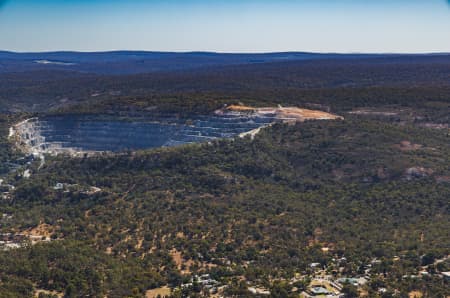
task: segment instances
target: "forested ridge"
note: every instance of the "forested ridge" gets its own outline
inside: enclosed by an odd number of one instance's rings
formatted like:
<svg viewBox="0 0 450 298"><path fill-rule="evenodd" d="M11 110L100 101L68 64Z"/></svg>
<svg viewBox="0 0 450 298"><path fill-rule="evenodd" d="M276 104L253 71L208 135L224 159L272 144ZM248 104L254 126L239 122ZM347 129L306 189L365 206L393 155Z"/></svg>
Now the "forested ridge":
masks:
<svg viewBox="0 0 450 298"><path fill-rule="evenodd" d="M247 287L257 286L269 289L272 297L298 297L316 273L310 264L315 264L332 276L365 276L365 270L370 269L370 279L358 292L369 297L407 297L412 292L419 292L425 297L447 297L450 285L439 273L450 270L450 204L450 136L448 130L450 110L449 60L445 56L408 61L389 60L296 62L211 68L192 73L184 72L115 76L51 72L47 78L41 74L0 74L0 97L3 113L0 119L0 154L3 198L0 202L0 227L4 241L18 237L23 247L0 251L0 297L32 297L39 291L43 297L61 294L67 297L143 297L147 290L169 286L174 297L199 297L210 295L195 282L187 288L192 276L208 273L212 279L225 286L223 294L228 297L253 297ZM116 154L100 154L90 157L46 156L45 163L29 162L7 138L9 126L28 117L47 114L100 114L126 119L154 119L167 115L185 118L211 113L225 104L241 104L257 106L289 105L329 111L343 116L345 120L309 121L293 124L277 124L264 129L254 137L218 140L207 143ZM347 298L355 294L350 285L344 285ZM22 167L30 169L31 177L23 178Z"/></svg>
<svg viewBox="0 0 450 298"><path fill-rule="evenodd" d="M136 287L141 290L169 282L173 287L183 281L169 254L174 249L183 252L184 259L215 264L211 271L223 277L242 273L250 281L273 277L286 277L306 269L311 261L330 262L332 254L323 254L320 249L326 246L351 260L355 266L374 257L388 259L400 254L419 260L420 254L433 253L437 257L449 254L448 222L450 189L449 183L441 182L438 177L450 177L448 137L441 133L356 119L327 122L308 122L294 126L278 125L266 130L254 140L244 139L218 141L213 144L190 145L179 148L130 153L114 157L97 157L79 160L58 157L51 160L30 179L19 182L14 201L2 205L3 212L14 211L14 216L4 228L9 226L24 230L45 223L52 227L56 242L48 245L49 250L63 246L69 255L74 254L74 262L86 252L72 249L74 241L81 241L78 245L95 248L100 257L86 261L95 265L91 269L100 274L105 266L133 266L134 278L121 271L109 277L103 272L103 278L131 278L128 291ZM75 191L63 193L51 189L57 182L98 187L103 191L91 196ZM73 281L71 277L59 283L42 282L43 275L35 272L28 278L33 282L41 282L44 288L66 289ZM433 169L433 174L427 177L408 178L406 169L417 166ZM406 139L425 146L418 151L403 151L397 146ZM78 274L60 268L71 258L57 261L47 274ZM30 253L42 254L43 261L52 256L43 245L30 248ZM94 291L91 278L79 272L84 291ZM115 288L112 281L95 285L105 293ZM403 264L398 269L400 276L415 270L411 264ZM15 277L16 263L3 273ZM222 267L225 259L236 265ZM132 283L135 277L143 283ZM142 258L145 262L132 262ZM243 262L251 262L243 268Z"/></svg>

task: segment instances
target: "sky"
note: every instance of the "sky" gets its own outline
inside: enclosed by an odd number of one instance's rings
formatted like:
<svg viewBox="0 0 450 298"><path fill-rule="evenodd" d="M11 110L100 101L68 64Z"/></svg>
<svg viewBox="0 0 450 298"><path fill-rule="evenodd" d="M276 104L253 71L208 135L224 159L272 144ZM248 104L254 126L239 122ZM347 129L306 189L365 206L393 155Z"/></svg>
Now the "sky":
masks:
<svg viewBox="0 0 450 298"><path fill-rule="evenodd" d="M18 51L22 52L68 50L82 51L133 50L164 51L269 52L293 51L355 53L415 53L450 52L450 0L163 0L0 0L0 50Z"/></svg>

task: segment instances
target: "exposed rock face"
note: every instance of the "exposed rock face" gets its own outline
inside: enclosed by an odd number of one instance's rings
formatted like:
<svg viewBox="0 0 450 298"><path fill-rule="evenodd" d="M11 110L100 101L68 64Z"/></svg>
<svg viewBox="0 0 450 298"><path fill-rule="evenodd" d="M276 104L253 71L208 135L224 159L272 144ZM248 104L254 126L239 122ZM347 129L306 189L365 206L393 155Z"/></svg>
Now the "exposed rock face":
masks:
<svg viewBox="0 0 450 298"><path fill-rule="evenodd" d="M423 178L427 177L433 174L435 172L431 169L430 169L422 167L412 167L405 170L405 178L408 180Z"/></svg>
<svg viewBox="0 0 450 298"><path fill-rule="evenodd" d="M134 150L168 146L207 141L219 138L229 138L248 135L252 137L262 128L270 125L275 122L296 122L311 119L340 119L341 117L324 112L295 108L261 108L257 109L241 106L230 106L224 109L216 111L215 115L203 116L197 116L193 119L182 121L170 118L162 119L158 122L143 122L121 121L114 119L95 118L84 116L56 116L39 119L33 118L19 123L12 128L10 134L17 139L18 146L28 153L36 155L66 153L73 155L82 155L99 152L117 152L127 150Z"/></svg>
<svg viewBox="0 0 450 298"><path fill-rule="evenodd" d="M9 138L15 138L19 147L25 151L29 153L37 153L40 151L45 150L45 138L41 134L41 128L37 118L30 118L19 123L10 128Z"/></svg>
<svg viewBox="0 0 450 298"><path fill-rule="evenodd" d="M219 138L229 138L271 123L274 119L268 118L231 115L227 116L217 116L199 117L187 123L183 123L174 120L167 122L135 122L111 120L97 120L81 116L49 117L41 119L33 118L15 125L13 129L13 136L16 137L18 146L28 153L38 155L45 153L51 154L66 153L73 155L100 152L116 152L129 149L134 150L167 146L174 146L182 144L207 141Z"/></svg>

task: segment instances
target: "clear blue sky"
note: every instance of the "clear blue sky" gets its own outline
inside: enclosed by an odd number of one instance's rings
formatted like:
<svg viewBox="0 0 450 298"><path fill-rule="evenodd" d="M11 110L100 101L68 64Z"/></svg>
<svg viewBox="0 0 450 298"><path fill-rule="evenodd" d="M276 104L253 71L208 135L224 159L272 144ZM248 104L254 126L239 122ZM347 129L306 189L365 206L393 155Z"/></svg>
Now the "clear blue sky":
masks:
<svg viewBox="0 0 450 298"><path fill-rule="evenodd" d="M94 51L123 49L136 50L173 51L265 52L286 51L342 52L450 52L450 0L248 0L18 0L0 0L0 49L19 51L41 51L64 50Z"/></svg>

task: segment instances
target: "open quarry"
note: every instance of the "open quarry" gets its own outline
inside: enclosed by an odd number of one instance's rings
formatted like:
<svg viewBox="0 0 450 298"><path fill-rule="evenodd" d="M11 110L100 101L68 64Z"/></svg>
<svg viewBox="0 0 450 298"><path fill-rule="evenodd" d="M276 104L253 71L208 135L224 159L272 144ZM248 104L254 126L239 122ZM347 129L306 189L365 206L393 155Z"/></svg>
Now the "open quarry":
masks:
<svg viewBox="0 0 450 298"><path fill-rule="evenodd" d="M78 115L62 116L53 116L38 118L31 118L14 125L10 130L10 138L13 138L20 149L30 154L36 155L49 154L55 155L65 153L75 156L105 152L118 152L122 151L174 146L183 144L204 142L220 138L230 138L249 135L253 137L261 129L277 122L297 122L314 119L323 120L341 119L341 117L326 112L302 109L293 107L261 108L255 108L238 105L231 105L223 108L210 115L195 116L194 118L181 120L173 118L167 118L160 121L123 121L98 117Z"/></svg>

